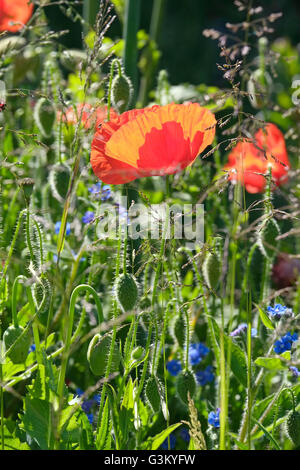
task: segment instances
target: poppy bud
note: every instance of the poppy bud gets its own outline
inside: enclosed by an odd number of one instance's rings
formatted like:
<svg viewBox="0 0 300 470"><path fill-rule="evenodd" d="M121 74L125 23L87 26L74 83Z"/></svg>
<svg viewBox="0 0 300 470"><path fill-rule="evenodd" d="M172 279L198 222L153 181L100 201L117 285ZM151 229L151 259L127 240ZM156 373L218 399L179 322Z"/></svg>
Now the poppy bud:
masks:
<svg viewBox="0 0 300 470"><path fill-rule="evenodd" d="M53 127L56 119L56 113L55 108L51 101L50 101L45 98L40 98L35 106L34 113L34 118L37 126L43 137L47 138L51 137L53 131Z"/></svg>
<svg viewBox="0 0 300 470"><path fill-rule="evenodd" d="M208 252L205 258L203 265L203 275L206 283L210 289L216 289L221 275L221 271L220 248L220 240L218 236L213 240L214 246L212 251Z"/></svg>
<svg viewBox="0 0 300 470"><path fill-rule="evenodd" d="M147 381L146 383L145 390L146 399L150 405L153 411L154 412L158 412L160 411L161 403L161 397L162 387L159 381L156 377L152 375Z"/></svg>
<svg viewBox="0 0 300 470"><path fill-rule="evenodd" d="M7 355L11 360L14 364L24 363L27 357L29 349L31 342L29 331L25 331L23 327L11 325L4 333L3 338L4 343Z"/></svg>
<svg viewBox="0 0 300 470"><path fill-rule="evenodd" d="M62 65L67 69L72 72L79 68L80 64L83 63L83 64L87 61L87 57L86 53L80 50L73 49L69 49L62 52L60 56L60 60Z"/></svg>
<svg viewBox="0 0 300 470"><path fill-rule="evenodd" d="M130 274L126 274L119 275L116 281L115 288L115 292L116 298L122 309L126 312L132 310L135 306L137 302L138 296L138 290L137 283L134 277Z"/></svg>
<svg viewBox="0 0 300 470"><path fill-rule="evenodd" d="M108 362L111 344L112 339L112 335L110 334L103 336L96 334L91 341L88 348L87 357L91 369L94 375L100 376L104 376L106 371L106 367ZM120 359L120 353L116 343L115 342L113 355L111 368L111 372L114 372L118 370Z"/></svg>
<svg viewBox="0 0 300 470"><path fill-rule="evenodd" d="M138 347L134 348L131 354L132 361L133 360L141 360L145 355L145 349L141 346L136 346Z"/></svg>
<svg viewBox="0 0 300 470"><path fill-rule="evenodd" d="M290 439L294 444L295 446L299 446L300 444L300 413L296 411L291 411L288 415L287 419L286 424L287 433Z"/></svg>
<svg viewBox="0 0 300 470"><path fill-rule="evenodd" d="M24 194L27 204L29 204L30 200L33 190L34 184L34 180L31 178L24 178L20 181L19 182L23 190Z"/></svg>
<svg viewBox="0 0 300 470"><path fill-rule="evenodd" d="M186 322L184 316L180 313L178 317L176 319L174 323L173 332L173 334L177 342L181 349L184 349L185 344L186 340Z"/></svg>
<svg viewBox="0 0 300 470"><path fill-rule="evenodd" d="M191 399L194 395L196 390L196 383L195 378L193 374L190 370L184 370L178 375L176 383L177 393L182 402L187 405L188 403L188 394L189 392Z"/></svg>
<svg viewBox="0 0 300 470"><path fill-rule="evenodd" d="M273 258L275 253L275 249L276 249L278 245L278 241L276 239L280 234L280 230L278 224L274 218L268 218L262 223L258 231L258 241L262 254L268 258Z"/></svg>
<svg viewBox="0 0 300 470"><path fill-rule="evenodd" d="M115 109L121 114L129 108L132 99L133 93L133 88L130 80L120 68L119 72L114 78L112 82L111 93L112 103Z"/></svg>

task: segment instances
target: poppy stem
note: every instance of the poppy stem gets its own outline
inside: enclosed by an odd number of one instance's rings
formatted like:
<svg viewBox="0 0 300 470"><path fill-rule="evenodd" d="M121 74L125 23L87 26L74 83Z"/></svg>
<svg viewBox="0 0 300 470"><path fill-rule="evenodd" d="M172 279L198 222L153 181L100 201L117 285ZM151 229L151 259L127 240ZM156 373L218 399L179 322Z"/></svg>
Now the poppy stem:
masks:
<svg viewBox="0 0 300 470"><path fill-rule="evenodd" d="M137 85L138 80L137 71L137 58L138 54L137 41L137 33L139 28L140 18L141 4L141 0L127 0L125 9L124 32L123 36L125 43L123 59L124 63L124 67L126 75L128 75L132 82L134 90L134 98L132 101L132 106L134 107L136 99Z"/></svg>

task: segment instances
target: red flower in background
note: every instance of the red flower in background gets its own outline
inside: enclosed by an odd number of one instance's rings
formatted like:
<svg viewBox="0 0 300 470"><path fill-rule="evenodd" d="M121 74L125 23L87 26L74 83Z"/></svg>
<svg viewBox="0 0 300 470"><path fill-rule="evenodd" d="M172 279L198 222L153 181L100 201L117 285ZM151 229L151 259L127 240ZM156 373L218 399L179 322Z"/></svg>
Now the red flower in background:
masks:
<svg viewBox="0 0 300 470"><path fill-rule="evenodd" d="M33 11L34 6L33 3L29 4L29 0L0 0L0 31L5 31L16 32L22 29L23 25L27 23L31 16ZM16 25L11 24L11 22L21 23Z"/></svg>
<svg viewBox="0 0 300 470"><path fill-rule="evenodd" d="M287 175L290 165L286 149L284 137L282 133L274 124L269 123L265 126L265 130L259 129L255 135L255 144L244 141L238 143L230 153L228 158L228 162L223 169L229 170L229 180L233 182L240 181L249 193L258 193L263 192L266 184L266 178L263 176L267 174L269 164L271 165L273 182L278 186L286 182L288 177Z"/></svg>
<svg viewBox="0 0 300 470"><path fill-rule="evenodd" d="M81 116L81 121L84 127L87 129L98 126L104 122L107 118L107 107L103 106L96 108L89 104L88 103L75 105L77 107L71 106L63 113L61 112L58 113L58 120L62 119L62 121L72 125L76 125ZM110 112L110 118L117 118L117 114L111 107Z"/></svg>
<svg viewBox="0 0 300 470"><path fill-rule="evenodd" d="M272 271L272 278L277 287L282 288L289 287L293 285L297 280L300 276L300 258L294 258L291 256L285 254L281 254L274 265Z"/></svg>
<svg viewBox="0 0 300 470"><path fill-rule="evenodd" d="M110 122L105 122L96 132L92 143L91 156L91 163L94 172L99 179L108 184L122 184L141 177L171 174L177 173L193 163L197 156L213 141L216 121L214 115L208 110L195 103L186 104L171 104L164 106L155 105L149 108L128 111L116 117L111 117Z"/></svg>

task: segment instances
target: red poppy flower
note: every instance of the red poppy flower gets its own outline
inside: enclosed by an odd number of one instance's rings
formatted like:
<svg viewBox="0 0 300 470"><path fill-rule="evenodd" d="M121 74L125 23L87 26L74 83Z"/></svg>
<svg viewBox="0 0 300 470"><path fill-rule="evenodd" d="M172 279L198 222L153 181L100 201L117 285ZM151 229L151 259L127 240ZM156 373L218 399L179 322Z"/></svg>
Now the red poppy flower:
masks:
<svg viewBox="0 0 300 470"><path fill-rule="evenodd" d="M155 105L149 108L128 111L104 123L96 132L92 143L91 156L91 163L94 172L99 179L108 184L120 184L128 182L140 177L171 174L177 173L193 163L197 156L213 141L216 121L214 115L208 110L195 103L186 104L171 104L164 106Z"/></svg>
<svg viewBox="0 0 300 470"><path fill-rule="evenodd" d="M84 127L87 129L98 126L104 122L107 118L107 107L103 106L96 108L89 104L85 103L86 104L78 104L76 107L70 106L64 113L60 112L58 114L58 120L62 119L62 121L72 125L76 125L81 116L81 121ZM110 118L116 118L117 116L116 112L111 108L110 113Z"/></svg>
<svg viewBox="0 0 300 470"><path fill-rule="evenodd" d="M6 31L15 32L20 30L27 22L30 18L32 14L34 6L31 2L29 5L29 0L0 0L0 31ZM14 25L10 22L14 22L19 23Z"/></svg>
<svg viewBox="0 0 300 470"><path fill-rule="evenodd" d="M258 193L263 192L266 184L266 180L265 176L268 170L268 166L271 165L272 175L273 182L278 186L287 181L287 174L290 166L283 134L274 124L269 123L265 126L265 130L259 129L255 136L255 144L245 141L239 142L229 154L228 162L223 169L229 170L229 180L235 183L238 179L244 186L249 193Z"/></svg>

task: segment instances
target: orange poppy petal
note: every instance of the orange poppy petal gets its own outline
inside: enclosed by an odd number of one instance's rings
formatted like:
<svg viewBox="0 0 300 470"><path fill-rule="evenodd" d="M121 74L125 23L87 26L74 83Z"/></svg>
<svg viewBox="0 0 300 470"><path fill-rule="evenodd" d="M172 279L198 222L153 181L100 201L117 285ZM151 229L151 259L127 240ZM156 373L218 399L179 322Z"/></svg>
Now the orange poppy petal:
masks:
<svg viewBox="0 0 300 470"><path fill-rule="evenodd" d="M226 170L235 169L229 175L229 180L234 181L240 180L245 186L247 191L252 193L263 192L266 184L266 178L262 175L267 174L268 167L271 163L273 182L278 186L287 181L287 174L289 167L289 161L286 149L284 137L280 130L274 124L268 123L265 127L265 131L259 129L255 135L255 145L247 142L239 142L236 146L230 153L228 157L228 164L223 168Z"/></svg>
<svg viewBox="0 0 300 470"><path fill-rule="evenodd" d="M144 110L135 117L135 119L129 121L118 129L107 143L106 148L107 155L111 157L127 163L137 168L139 167L138 161L141 159L140 150L144 145L147 137L153 130L162 131L160 140L168 139L168 143L163 144L160 160L162 167L165 160L168 162L175 158L174 146L171 142L174 138L174 126L166 123L176 123L182 127L181 138L190 143L186 148L186 160L191 163L203 149L208 145L212 143L215 131L214 127L209 130L205 130L209 127L214 126L216 122L213 114L196 104L180 105L172 104L160 107L156 106ZM154 132L155 140L157 146L158 132ZM165 154L166 149L173 154ZM178 138L176 138L176 144L178 144ZM203 137L198 134L204 134Z"/></svg>
<svg viewBox="0 0 300 470"><path fill-rule="evenodd" d="M29 0L0 0L0 31L5 31L16 32L20 30L23 26L31 18L34 7L33 3L29 4ZM20 24L12 25L11 22L22 23Z"/></svg>

